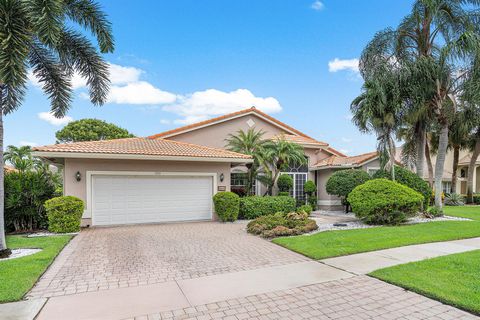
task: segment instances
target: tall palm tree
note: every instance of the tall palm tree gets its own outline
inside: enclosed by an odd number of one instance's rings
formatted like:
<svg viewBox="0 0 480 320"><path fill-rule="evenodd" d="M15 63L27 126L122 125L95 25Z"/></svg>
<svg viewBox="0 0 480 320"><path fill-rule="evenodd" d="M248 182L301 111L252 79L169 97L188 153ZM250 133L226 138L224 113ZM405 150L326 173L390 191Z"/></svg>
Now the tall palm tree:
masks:
<svg viewBox="0 0 480 320"><path fill-rule="evenodd" d="M272 194L274 186L280 173L285 170L291 165L304 165L308 163L304 153L303 147L298 144L290 142L280 137L273 140L267 141L264 145L259 159L262 165L263 175L258 178L267 186L267 190L265 194Z"/></svg>
<svg viewBox="0 0 480 320"><path fill-rule="evenodd" d="M470 68L469 62L479 49L480 32L478 8L480 3L476 0L415 0L410 14L406 16L396 29L386 29L378 33L365 49L362 55L360 68L362 75L365 79L374 74L379 61L387 59L395 62L396 68L409 69L411 73L405 89L408 94L405 95L404 106L405 114L416 114L418 117L411 117L416 131L416 163L417 173L423 177L425 143L427 123L423 122L432 114L440 129L438 154L435 167L435 203L438 208L442 208L441 193L441 179L443 174L450 122L451 111L455 109L455 96L461 93L461 85L470 72L463 72L465 67Z"/></svg>
<svg viewBox="0 0 480 320"><path fill-rule="evenodd" d="M253 158L253 162L246 165L248 171L247 178L246 194L249 195L252 193L253 187L254 182L257 177L260 164L259 158L266 140L263 140L264 131L260 130L257 131L253 128L249 128L246 132L240 129L234 134L229 134L226 140L226 145L227 149L244 154L251 155Z"/></svg>
<svg viewBox="0 0 480 320"><path fill-rule="evenodd" d="M95 105L102 105L105 101L109 90L108 65L88 38L77 30L83 29L91 32L96 39L101 53L114 52L114 43L110 24L105 14L94 0L54 0L46 1L24 0L1 0L0 5L0 82L0 149L3 150L3 117L19 108L25 95L27 82L27 75L30 69L42 85L43 90L51 100L51 113L57 117L63 117L67 112L72 102L72 92L71 79L75 71L87 80L91 102ZM6 249L4 230L4 183L3 170L0 171L0 251ZM0 160L3 164L3 153L0 153ZM72 22L78 26L71 26Z"/></svg>
<svg viewBox="0 0 480 320"><path fill-rule="evenodd" d="M367 133L374 132L377 137L377 149L379 153L382 170L386 169L391 172L392 178L395 181L395 174L394 170L396 151L394 137L400 125L400 116L399 109L400 105L399 100L398 74L385 68L381 75L378 75L369 79L364 83L361 95L354 99L351 105L351 111L353 115L353 123L358 127L361 132Z"/></svg>

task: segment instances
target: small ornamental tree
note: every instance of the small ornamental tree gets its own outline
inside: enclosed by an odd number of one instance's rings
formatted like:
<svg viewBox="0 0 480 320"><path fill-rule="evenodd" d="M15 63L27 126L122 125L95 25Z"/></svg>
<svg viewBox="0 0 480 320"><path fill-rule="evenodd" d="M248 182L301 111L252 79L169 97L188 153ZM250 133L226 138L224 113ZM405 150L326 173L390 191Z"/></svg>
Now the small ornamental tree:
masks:
<svg viewBox="0 0 480 320"><path fill-rule="evenodd" d="M326 190L328 194L335 195L341 198L342 202L345 206L345 209L348 214L350 206L347 199L348 196L353 189L371 179L370 175L365 171L357 169L350 169L348 170L343 170L335 172L328 180L326 186Z"/></svg>
<svg viewBox="0 0 480 320"><path fill-rule="evenodd" d="M126 130L115 125L98 119L82 119L80 120L71 122L55 134L58 143L89 141L108 140L133 137L135 136Z"/></svg>
<svg viewBox="0 0 480 320"><path fill-rule="evenodd" d="M283 175L280 175L277 181L277 184L279 191L283 193L288 192L293 188L293 178L289 175L285 174L281 174Z"/></svg>
<svg viewBox="0 0 480 320"><path fill-rule="evenodd" d="M317 188L314 182L310 180L309 180L305 182L304 187L304 192L307 196L307 200L308 204L312 207L312 210L315 210L317 205L317 199L316 194Z"/></svg>

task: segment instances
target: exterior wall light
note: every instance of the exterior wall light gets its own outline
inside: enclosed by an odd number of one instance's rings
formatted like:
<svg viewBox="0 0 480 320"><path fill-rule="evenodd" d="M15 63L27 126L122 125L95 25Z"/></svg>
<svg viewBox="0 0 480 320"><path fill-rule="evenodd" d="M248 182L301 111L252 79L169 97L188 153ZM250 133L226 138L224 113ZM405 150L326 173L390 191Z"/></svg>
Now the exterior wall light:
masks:
<svg viewBox="0 0 480 320"><path fill-rule="evenodd" d="M81 178L81 174L78 170L75 175L75 178L77 182L80 182L82 177Z"/></svg>
<svg viewBox="0 0 480 320"><path fill-rule="evenodd" d="M224 180L224 175L222 172L220 175L220 182L223 182Z"/></svg>

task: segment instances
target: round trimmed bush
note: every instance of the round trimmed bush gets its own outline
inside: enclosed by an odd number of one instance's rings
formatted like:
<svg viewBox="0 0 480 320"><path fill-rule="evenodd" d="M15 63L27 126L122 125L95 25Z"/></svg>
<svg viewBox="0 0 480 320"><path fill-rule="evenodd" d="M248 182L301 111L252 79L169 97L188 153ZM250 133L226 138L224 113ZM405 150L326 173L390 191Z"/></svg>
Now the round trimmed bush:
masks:
<svg viewBox="0 0 480 320"><path fill-rule="evenodd" d="M55 233L67 233L80 231L81 218L84 210L84 203L81 199L71 196L61 196L46 201L45 205L48 221L48 230Z"/></svg>
<svg viewBox="0 0 480 320"><path fill-rule="evenodd" d="M283 175L280 175L277 181L277 185L279 190L279 192L289 192L293 187L293 178L290 176L286 174L281 174Z"/></svg>
<svg viewBox="0 0 480 320"><path fill-rule="evenodd" d="M420 193L424 196L423 209L426 210L429 205L431 200L432 190L428 183L424 179L420 178L417 174L405 168L399 166L395 166L395 181L411 188L416 191ZM384 170L378 170L373 176L374 179L382 178L391 179L391 173Z"/></svg>
<svg viewBox="0 0 480 320"><path fill-rule="evenodd" d="M335 195L341 198L343 203L346 207L346 211L348 212L349 202L347 198L354 188L362 184L371 179L371 177L366 171L358 169L349 169L347 170L341 170L334 173L329 179L326 184L326 190L328 194Z"/></svg>
<svg viewBox="0 0 480 320"><path fill-rule="evenodd" d="M312 209L311 205L307 204L306 204L304 205L303 205L297 208L296 212L304 212L308 215L310 215L312 211Z"/></svg>
<svg viewBox="0 0 480 320"><path fill-rule="evenodd" d="M356 216L368 224L398 224L404 222L409 217L413 216L420 211L424 200L423 196L414 190L402 184L385 179L373 179L357 187L349 194L348 199Z"/></svg>
<svg viewBox="0 0 480 320"><path fill-rule="evenodd" d="M227 221L233 221L237 220L239 214L240 202L240 197L236 194L232 192L220 192L215 194L213 198L216 213L219 219L224 222Z"/></svg>

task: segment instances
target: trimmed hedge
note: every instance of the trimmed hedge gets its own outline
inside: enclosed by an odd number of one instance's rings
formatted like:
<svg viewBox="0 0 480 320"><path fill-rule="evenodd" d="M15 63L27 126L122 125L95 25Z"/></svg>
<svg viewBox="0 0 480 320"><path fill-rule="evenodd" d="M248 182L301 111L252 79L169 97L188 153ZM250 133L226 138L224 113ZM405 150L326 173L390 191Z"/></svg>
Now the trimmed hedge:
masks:
<svg viewBox="0 0 480 320"><path fill-rule="evenodd" d="M417 174L409 170L399 166L395 166L395 181L412 189L420 193L424 196L423 209L426 210L429 206L431 199L432 189L426 181L418 176ZM372 177L376 179L381 178L391 179L391 173L384 170L378 170Z"/></svg>
<svg viewBox="0 0 480 320"><path fill-rule="evenodd" d="M263 216L280 212L290 212L295 211L296 203L294 198L287 196L248 196L240 199L240 217L246 219L254 219L260 216Z"/></svg>
<svg viewBox="0 0 480 320"><path fill-rule="evenodd" d="M350 204L349 205L348 196L353 189L371 179L371 177L366 171L358 169L349 169L337 171L329 178L326 184L326 190L328 194L335 195L341 198L343 203L346 208L346 212L348 212Z"/></svg>
<svg viewBox="0 0 480 320"><path fill-rule="evenodd" d="M45 207L48 219L48 230L55 233L67 233L80 231L81 218L84 210L84 203L81 199L71 196L64 196L53 198L45 202Z"/></svg>
<svg viewBox="0 0 480 320"><path fill-rule="evenodd" d="M476 204L480 205L480 194L477 193L473 195L473 203ZM461 195L464 201L464 203L466 203L467 197L467 195L465 194L463 194Z"/></svg>
<svg viewBox="0 0 480 320"><path fill-rule="evenodd" d="M373 179L357 187L349 194L348 199L356 216L368 224L398 224L404 222L409 217L413 216L420 211L424 198L420 193L402 184L385 179Z"/></svg>
<svg viewBox="0 0 480 320"><path fill-rule="evenodd" d="M220 192L215 194L213 198L214 205L215 207L215 211L219 219L224 222L227 221L233 221L237 220L239 213L240 197L236 194L232 192Z"/></svg>

